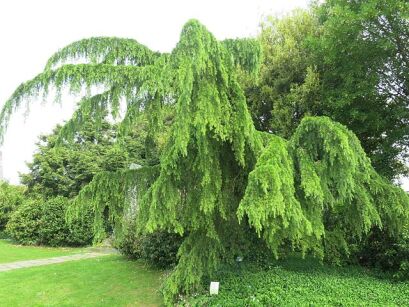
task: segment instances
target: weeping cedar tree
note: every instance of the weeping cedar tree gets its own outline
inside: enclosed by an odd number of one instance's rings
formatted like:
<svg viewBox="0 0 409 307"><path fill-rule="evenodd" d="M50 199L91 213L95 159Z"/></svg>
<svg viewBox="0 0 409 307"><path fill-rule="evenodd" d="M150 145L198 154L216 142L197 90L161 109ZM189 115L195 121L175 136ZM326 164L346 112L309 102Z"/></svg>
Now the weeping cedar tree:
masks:
<svg viewBox="0 0 409 307"><path fill-rule="evenodd" d="M157 165L97 174L91 183L82 189L70 215L81 213L81 205L91 198L96 214L96 231L102 231L104 213L107 209L118 234L124 218L137 218L138 231L147 233L162 230L183 235L184 239L178 253L179 263L165 283L165 302L170 305L179 295L197 290L204 277L211 276L220 263L232 261L234 256L243 252L243 241L251 231L263 239L274 255L278 255L278 249L285 244L302 251L325 257L328 251L348 254L348 239L358 239L374 226L383 227L393 234L398 234L408 218L409 200L405 192L381 178L373 169L356 136L343 126L325 117L306 117L288 140L256 130L246 105L246 100L238 80L239 76L257 78L261 55L259 43L250 39L218 41L198 22L193 19L184 26L179 43L170 54L156 54L133 40L113 38L92 38L73 43L52 56L42 74L21 85L6 103L1 114L1 134L3 136L10 116L26 97L38 94L42 89L46 94L51 84L59 91L66 86L76 93L83 87L104 86L105 91L97 95L84 97L72 118L61 132L67 138L90 117L98 119L108 108L114 116L118 114L120 99L126 102L127 110L120 124L122 130L127 131L137 124L141 115L148 119L147 132L149 138L159 149L160 161ZM86 64L64 64L78 58L89 60Z"/></svg>

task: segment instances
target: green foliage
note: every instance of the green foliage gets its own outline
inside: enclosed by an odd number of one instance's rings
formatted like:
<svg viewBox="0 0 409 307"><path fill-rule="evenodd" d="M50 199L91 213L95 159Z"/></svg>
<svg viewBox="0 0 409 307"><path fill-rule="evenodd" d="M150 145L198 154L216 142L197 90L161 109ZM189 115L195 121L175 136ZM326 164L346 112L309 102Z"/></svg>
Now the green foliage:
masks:
<svg viewBox="0 0 409 307"><path fill-rule="evenodd" d="M81 188L90 182L95 174L105 170L114 170L126 167L132 162L144 163L144 150L137 150L142 146L138 143L144 142L144 139L134 134L134 138L127 140L127 145L121 146L116 142L117 136L117 128L104 119L98 126L92 119L82 126L80 130L75 133L74 139L70 142L64 139L60 139L60 134L67 126L57 126L51 134L46 136L41 136L32 162L28 163L29 173L21 175L21 182L28 187L28 194L37 194L45 198L61 196L68 197L73 197L77 195Z"/></svg>
<svg viewBox="0 0 409 307"><path fill-rule="evenodd" d="M319 5L315 4L307 11L295 11L281 18L269 18L263 23L261 33L259 37L264 55L261 71L260 83L245 84L247 101L257 128L266 131L271 131L287 138L291 136L304 116L325 115L344 124L356 134L377 171L390 180L406 173L405 161L408 144L408 130L409 52L409 6L406 0L371 0L365 1L331 0Z"/></svg>
<svg viewBox="0 0 409 307"><path fill-rule="evenodd" d="M0 182L0 234L4 230L7 223L13 211L17 209L24 201L24 196L25 188L21 186L15 186L11 185L6 182Z"/></svg>
<svg viewBox="0 0 409 307"><path fill-rule="evenodd" d="M187 23L183 29L179 43L173 51L170 60L175 70L174 73L178 81L176 89L177 97L175 122L172 126L168 144L161 157L161 168L159 176L149 190L146 198L141 206L141 211L149 211L146 227L149 232L162 229L187 235L179 250L179 263L165 286L165 300L169 305L180 291L191 290L197 286L204 274L212 272L217 266L222 258L232 258L232 250L226 249L233 230L239 228L234 213L237 207L242 187L246 167L250 167L260 146L246 106L245 98L236 78L233 64L228 54L209 32L195 20ZM187 170L195 171L193 176L187 176Z"/></svg>
<svg viewBox="0 0 409 307"><path fill-rule="evenodd" d="M409 279L409 269L408 265L409 261L409 232L407 226L400 236L394 237L383 231L378 228L374 228L361 244L358 245L355 255L357 262L362 265L379 268L385 271L392 271L398 279Z"/></svg>
<svg viewBox="0 0 409 307"><path fill-rule="evenodd" d="M304 213L300 203L295 197L294 176L294 168L292 159L287 149L287 141L273 135L268 145L260 156L254 169L249 175L248 183L245 194L240 204L238 211L239 220L243 220L245 214L248 218L249 224L254 227L258 235L262 233L265 240L275 255L278 256L278 249L285 239L297 244L306 235L311 235L313 231L312 225Z"/></svg>
<svg viewBox="0 0 409 307"><path fill-rule="evenodd" d="M409 3L404 0L376 0L362 1L331 0L313 10L322 25L322 36L311 40L311 46L322 83L324 100L329 113L333 119L345 124L358 136L366 152L370 155L375 167L382 175L392 178L407 171L404 161L408 147L408 125L409 113L407 108L409 101Z"/></svg>
<svg viewBox="0 0 409 307"><path fill-rule="evenodd" d="M96 174L105 171L114 171L126 168L132 163L149 164L154 162L157 156L153 149L148 153L145 147L147 137L145 132L138 127L121 135L121 141L117 141L119 134L118 127L110 124L105 118L106 111L99 123L91 117L78 131L68 137L64 137L64 131L70 128L70 121L61 127L57 126L49 136L41 136L37 152L34 156L33 162L28 164L30 172L21 176L21 180L28 188L28 195L39 198L46 200L61 196L71 198L76 196L80 190L92 180ZM46 201L44 221L44 236L41 240L41 244L60 245L64 244L73 245L89 244L89 238L93 232L89 225L83 229L78 227L77 219L72 220L72 229L68 229L65 220L66 206L58 201ZM89 223L95 219L90 202L86 201L80 205L85 207L80 216L86 215ZM104 210L96 212L101 213L101 225L105 231L109 223L106 219ZM96 236L96 241L103 239L107 235ZM140 120L142 129L144 121ZM88 234L82 233L89 230Z"/></svg>
<svg viewBox="0 0 409 307"><path fill-rule="evenodd" d="M124 228L122 235L116 239L115 245L121 252L123 254L133 259L143 259L150 265L157 268L166 269L176 266L177 262L177 252L183 240L179 235L165 232L156 232L149 234L142 234L137 232L137 227L134 222L129 222Z"/></svg>
<svg viewBox="0 0 409 307"><path fill-rule="evenodd" d="M333 261L340 258L341 253L349 254L348 241L352 238L359 240L375 226L382 227L384 223L387 231L393 236L401 232L408 218L409 200L407 194L397 187L389 184L374 171L356 136L343 126L324 117L306 117L301 123L288 143L277 137L273 137L258 160L254 170L250 174L245 196L241 202L238 213L240 218L247 214L250 223L260 235L261 233L275 254L280 244L291 242L294 247L299 248L304 252L310 250L322 257L326 256Z"/></svg>
<svg viewBox="0 0 409 307"><path fill-rule="evenodd" d="M148 263L155 267L164 269L176 266L177 262L177 253L183 240L180 236L176 234L172 234L165 232L154 232L156 233L149 234L143 237L141 242L142 248L141 258L147 260Z"/></svg>
<svg viewBox="0 0 409 307"><path fill-rule="evenodd" d="M212 277L221 264L233 262L236 256L246 254L259 241L254 232L262 237L266 244L277 257L281 248L289 246L324 257L339 258L342 253L348 253L349 238L359 239L374 226L386 226L391 235L399 234L408 218L409 198L403 191L384 180L375 172L355 135L343 126L323 117L304 119L288 140L256 131L247 104L243 87L257 83L252 79L260 65L261 50L256 41L246 40L218 42L199 22L192 20L183 27L179 43L170 54L155 55L152 62L145 62L146 48L140 55L140 66L120 60L107 63L92 60L110 53L100 46L111 41L87 40L79 42L53 56L52 62L76 59L79 52L85 59L87 64L64 64L55 70L48 68L41 74L17 89L5 106L0 116L0 134L3 134L12 111L20 105L25 96L35 94L53 85L59 90L69 88L75 92L94 85L104 86L104 93L83 98L72 120L60 134L71 139L89 116L99 121L109 110L115 117L119 109L119 101L123 100L127 108L120 126L121 132L128 133L142 121L146 123L146 157L149 152L157 153L160 161L145 164L139 168L117 170L117 166L95 175L92 181L80 191L68 213L71 219L82 214L89 204L94 212L94 229L97 239L104 235L106 217L113 224L115 236L121 234L124 220L135 220L137 234L174 233L184 237L178 252L179 261L164 285L165 304L172 305L180 294L189 293L199 289L203 280ZM319 76L313 66L303 64L304 55L301 49L293 73L301 66L307 70L295 87L286 87L294 99L303 98L306 102L317 96ZM304 23L300 22L290 31L297 39L288 41L289 51L304 34L297 34L297 29ZM306 21L308 32L316 22L307 15L301 15ZM118 153L115 149L111 156L116 157ZM294 83L299 79L294 74ZM118 54L127 54L121 50Z"/></svg>
<svg viewBox="0 0 409 307"><path fill-rule="evenodd" d="M70 223L74 220L79 218L88 208L92 208L94 221L94 241L97 242L106 237L106 231L107 211L109 221L114 227L114 233L121 237L126 220L130 218L135 218L135 214L140 211L140 203L146 192L157 176L159 170L157 166L151 167L147 166L139 169L134 169L120 170L113 172L102 172L97 174L90 183L83 188L80 193L74 200L73 206L68 209L68 220Z"/></svg>
<svg viewBox="0 0 409 307"><path fill-rule="evenodd" d="M183 240L179 235L162 231L148 234L143 234L139 231L134 219L128 219L122 226L122 233L116 237L114 244L121 252L123 254L132 259L143 259L153 267L165 269L176 266L177 262L177 252Z"/></svg>
<svg viewBox="0 0 409 307"><path fill-rule="evenodd" d="M41 227L39 233L39 241L41 245L58 246L83 246L91 243L93 237L92 226L92 213L90 209L88 212L83 212L83 216L79 219L77 219L68 225L65 219L65 214L69 204L68 200L62 197L56 197L58 198L50 199L42 205L43 213L41 217Z"/></svg>
<svg viewBox="0 0 409 307"><path fill-rule="evenodd" d="M251 111L255 126L260 130L269 131L287 138L291 136L303 117L307 115L323 115L322 105L320 77L312 60L308 45L308 38L317 36L321 30L315 16L306 11L297 10L281 18L269 17L263 22L259 39L264 55L260 73L260 79L258 83L245 83L245 91L248 105Z"/></svg>
<svg viewBox="0 0 409 307"><path fill-rule="evenodd" d="M91 63L114 64L116 63L124 65L142 66L153 63L158 54L152 52L146 47L131 39L122 39L114 37L93 37L95 38L85 39L68 45L50 58L47 63L45 69L49 70L60 63L69 60L80 60L85 58L90 60Z"/></svg>
<svg viewBox="0 0 409 307"><path fill-rule="evenodd" d="M41 217L43 213L42 207L32 200L28 200L24 202L24 204L20 205L18 209L14 211L9 220L6 226L6 231L11 238L20 243L28 245L34 245L39 243L41 223Z"/></svg>
<svg viewBox="0 0 409 307"><path fill-rule="evenodd" d="M262 54L261 49L261 45L255 39L246 38L242 39L227 39L222 42L229 52L233 58L234 63L238 66L238 68L244 70L254 78L257 78L260 68Z"/></svg>
<svg viewBox="0 0 409 307"><path fill-rule="evenodd" d="M315 306L358 306L362 305L377 306L404 306L409 304L409 283L395 282L387 279L388 274L376 274L363 268L355 266L337 267L323 265L313 259L301 259L297 257L289 257L288 259L271 263L269 268L260 267L244 263L242 268L225 268L217 273L214 280L221 281L219 295L209 296L208 291L209 284L205 284L206 293L185 298L185 305L192 306L229 306L234 307L243 306L303 306L307 304Z"/></svg>
<svg viewBox="0 0 409 307"><path fill-rule="evenodd" d="M62 197L52 198L47 201L37 200L29 200L23 205L18 208L12 215L7 225L7 232L11 238L20 243L30 245L69 246L77 246L89 244L92 240L92 215L90 211L83 213L82 219L77 219L68 225L65 219L65 215L68 205L68 200Z"/></svg>
<svg viewBox="0 0 409 307"><path fill-rule="evenodd" d="M116 248L124 255L132 259L140 259L142 254L142 250L141 243L143 236L144 235L138 234L137 227L134 220L132 220L124 223L122 231L120 236L115 237L114 244L115 248Z"/></svg>

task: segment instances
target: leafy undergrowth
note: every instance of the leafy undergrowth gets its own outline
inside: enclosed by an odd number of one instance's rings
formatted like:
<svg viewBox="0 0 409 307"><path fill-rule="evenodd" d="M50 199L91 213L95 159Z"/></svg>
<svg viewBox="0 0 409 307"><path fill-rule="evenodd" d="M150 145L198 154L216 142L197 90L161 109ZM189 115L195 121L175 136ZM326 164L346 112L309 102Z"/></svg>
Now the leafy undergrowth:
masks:
<svg viewBox="0 0 409 307"><path fill-rule="evenodd" d="M30 260L68 255L82 252L85 249L79 248L53 248L47 247L27 246L17 245L7 240L0 240L0 263L5 263L18 261L25 260Z"/></svg>
<svg viewBox="0 0 409 307"><path fill-rule="evenodd" d="M323 265L313 259L303 260L295 256L284 261L279 261L264 269L253 265L248 265L238 269L232 269L220 271L216 279L220 282L219 296L200 295L190 298L185 304L192 306L307 306L369 306L409 306L409 282L394 282L384 274L354 266L340 267L334 267Z"/></svg>
<svg viewBox="0 0 409 307"><path fill-rule="evenodd" d="M149 269L143 263L136 261L130 261L119 255L112 255L91 259L67 262L59 264L4 272L0 272L0 306L112 306L162 306L162 298L159 291L163 272Z"/></svg>

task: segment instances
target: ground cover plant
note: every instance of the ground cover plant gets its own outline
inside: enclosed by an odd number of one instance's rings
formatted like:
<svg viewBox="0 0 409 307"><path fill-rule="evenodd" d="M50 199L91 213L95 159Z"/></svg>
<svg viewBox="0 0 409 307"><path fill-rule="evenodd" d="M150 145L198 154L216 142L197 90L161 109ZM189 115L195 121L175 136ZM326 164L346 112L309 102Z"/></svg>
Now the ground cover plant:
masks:
<svg viewBox="0 0 409 307"><path fill-rule="evenodd" d="M0 303L4 306L27 306L27 301L33 306L144 306L162 306L162 300L159 290L163 272L150 269L140 262L129 261L120 256L103 256L99 258L70 262L54 265L24 269L0 273Z"/></svg>
<svg viewBox="0 0 409 307"><path fill-rule="evenodd" d="M219 296L209 296L208 294L200 295L188 299L190 306L229 306L233 307L246 306L303 306L307 305L322 306L407 306L409 302L409 283L393 281L390 275L379 272L372 271L356 266L339 267L323 265L313 258L302 259L298 256L293 256L284 260L273 263L267 267L242 264L244 267L222 270L212 279L221 281Z"/></svg>
<svg viewBox="0 0 409 307"><path fill-rule="evenodd" d="M54 248L48 247L26 246L18 245L8 240L0 240L0 263L5 263L25 260L29 260L47 258L52 257L63 256L78 253L83 251L79 248Z"/></svg>

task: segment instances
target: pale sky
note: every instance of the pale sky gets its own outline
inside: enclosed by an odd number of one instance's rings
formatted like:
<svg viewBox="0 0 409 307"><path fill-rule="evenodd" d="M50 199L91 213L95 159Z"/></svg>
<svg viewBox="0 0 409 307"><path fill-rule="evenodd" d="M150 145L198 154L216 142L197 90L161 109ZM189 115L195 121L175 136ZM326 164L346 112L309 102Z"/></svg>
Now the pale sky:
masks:
<svg viewBox="0 0 409 307"><path fill-rule="evenodd" d="M308 4L308 0L149 0L72 0L68 1L46 0L0 0L0 35L1 39L0 58L0 107L7 100L19 84L34 77L42 71L47 60L54 52L74 41L95 36L114 36L135 39L153 50L170 51L177 43L182 26L188 19L195 18L202 22L218 39L245 37L256 34L262 17L269 14L278 15L288 12L297 7L305 8ZM4 178L13 183L19 183L18 172L26 172L25 161L31 161L37 139L40 134L50 133L55 125L69 118L74 110L74 104L79 98L64 96L62 106L44 103L40 100L32 102L28 117L24 119L23 110L13 115L4 143L0 148L3 152ZM50 96L49 101L54 100Z"/></svg>

